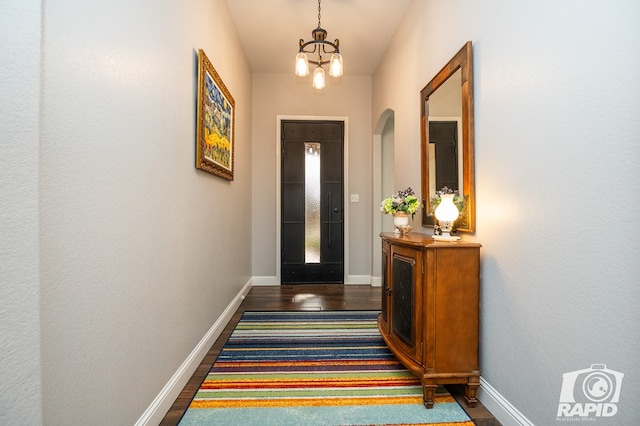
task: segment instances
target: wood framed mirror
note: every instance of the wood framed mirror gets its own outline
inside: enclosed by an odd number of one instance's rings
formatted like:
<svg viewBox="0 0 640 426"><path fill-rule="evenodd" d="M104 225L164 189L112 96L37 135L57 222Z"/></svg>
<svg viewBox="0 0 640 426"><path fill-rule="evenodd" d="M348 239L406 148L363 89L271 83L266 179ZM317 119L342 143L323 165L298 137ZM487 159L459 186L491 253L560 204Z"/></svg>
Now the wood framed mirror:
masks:
<svg viewBox="0 0 640 426"><path fill-rule="evenodd" d="M468 41L421 91L421 188L423 200L422 223L423 227L433 227L436 221L429 201L445 186L452 190L457 190L464 199L464 207L454 226L455 230L463 232L475 232L474 139L472 42Z"/></svg>

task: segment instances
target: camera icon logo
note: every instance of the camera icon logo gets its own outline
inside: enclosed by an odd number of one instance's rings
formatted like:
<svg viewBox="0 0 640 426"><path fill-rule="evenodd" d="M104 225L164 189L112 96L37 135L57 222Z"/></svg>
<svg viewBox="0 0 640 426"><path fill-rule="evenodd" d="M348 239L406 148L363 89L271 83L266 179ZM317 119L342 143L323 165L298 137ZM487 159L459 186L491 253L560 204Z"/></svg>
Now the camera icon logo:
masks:
<svg viewBox="0 0 640 426"><path fill-rule="evenodd" d="M571 417L575 416L584 417L595 416L609 417L615 415L617 411L616 405L619 401L622 381L624 374L607 368L605 364L593 364L590 368L564 373L558 409L558 416L564 416Z"/></svg>

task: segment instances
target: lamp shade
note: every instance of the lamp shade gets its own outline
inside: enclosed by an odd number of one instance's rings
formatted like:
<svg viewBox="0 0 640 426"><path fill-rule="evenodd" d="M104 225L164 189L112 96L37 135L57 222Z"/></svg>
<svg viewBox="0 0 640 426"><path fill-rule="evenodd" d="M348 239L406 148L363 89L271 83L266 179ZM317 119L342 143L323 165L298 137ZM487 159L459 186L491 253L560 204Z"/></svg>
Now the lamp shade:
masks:
<svg viewBox="0 0 640 426"><path fill-rule="evenodd" d="M301 52L296 55L295 70L295 74L298 76L305 76L309 74L309 70L308 61L307 55L303 52Z"/></svg>
<svg viewBox="0 0 640 426"><path fill-rule="evenodd" d="M329 70L329 75L333 77L338 77L342 76L343 72L343 62L342 57L340 53L333 53L330 59Z"/></svg>
<svg viewBox="0 0 640 426"><path fill-rule="evenodd" d="M441 201L435 211L436 218L440 221L452 222L456 220L459 214L458 209L453 202L454 194L445 194L441 196Z"/></svg>
<svg viewBox="0 0 640 426"><path fill-rule="evenodd" d="M453 201L454 194L443 194L441 197L441 201L434 213L440 224L442 235L434 235L434 240L445 241L457 241L460 237L450 235L454 222L459 217L459 211Z"/></svg>
<svg viewBox="0 0 640 426"><path fill-rule="evenodd" d="M314 70L313 75L313 87L316 89L320 89L318 90L324 89L325 85L325 73L322 67L320 66L319 66Z"/></svg>

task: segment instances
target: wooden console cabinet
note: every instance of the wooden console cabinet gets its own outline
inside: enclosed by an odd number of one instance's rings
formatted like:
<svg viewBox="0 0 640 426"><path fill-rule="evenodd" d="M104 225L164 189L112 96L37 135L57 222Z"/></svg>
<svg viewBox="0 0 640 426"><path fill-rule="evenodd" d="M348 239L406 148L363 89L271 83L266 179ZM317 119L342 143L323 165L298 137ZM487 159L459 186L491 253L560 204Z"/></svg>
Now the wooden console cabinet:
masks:
<svg viewBox="0 0 640 426"><path fill-rule="evenodd" d="M382 303L378 326L386 343L399 360L420 379L423 386L424 404L427 408L433 408L435 388L442 384L464 384L467 404L471 407L476 405L480 375L478 364L479 272L480 244L467 242L437 242L427 235L412 233L403 236L392 233L382 233Z"/></svg>

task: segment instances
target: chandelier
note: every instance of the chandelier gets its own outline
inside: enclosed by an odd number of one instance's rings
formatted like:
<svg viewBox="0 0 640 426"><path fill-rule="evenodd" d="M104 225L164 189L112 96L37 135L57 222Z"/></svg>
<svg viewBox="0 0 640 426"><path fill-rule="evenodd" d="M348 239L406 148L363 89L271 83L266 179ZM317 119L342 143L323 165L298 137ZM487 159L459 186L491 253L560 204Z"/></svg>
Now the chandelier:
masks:
<svg viewBox="0 0 640 426"><path fill-rule="evenodd" d="M322 90L325 86L325 73L322 66L329 63L329 75L333 77L340 77L343 73L343 62L342 57L339 51L339 41L337 38L333 43L326 40L327 35L327 31L321 28L321 0L318 0L318 27L312 31L313 40L306 42L301 38L299 42L299 51L296 56L295 73L298 76L305 76L309 74L309 64L314 64L316 67L313 72L313 88ZM317 55L315 60L308 59L307 53ZM323 55L331 55L329 60L323 60Z"/></svg>

